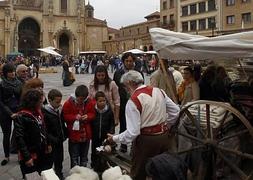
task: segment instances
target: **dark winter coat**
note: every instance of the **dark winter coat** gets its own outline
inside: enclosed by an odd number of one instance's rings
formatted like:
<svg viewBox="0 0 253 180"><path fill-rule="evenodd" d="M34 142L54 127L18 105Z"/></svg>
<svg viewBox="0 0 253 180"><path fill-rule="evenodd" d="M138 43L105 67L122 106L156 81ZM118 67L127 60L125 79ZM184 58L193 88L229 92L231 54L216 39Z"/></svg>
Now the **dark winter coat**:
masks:
<svg viewBox="0 0 253 180"><path fill-rule="evenodd" d="M14 120L16 132L15 136L16 138L17 148L20 153L22 158L25 162L31 159L34 153L39 156L45 152L47 147L46 134L45 125L44 125L42 117L40 116L30 115L33 113L27 113L19 112L19 113L18 117Z"/></svg>
<svg viewBox="0 0 253 180"><path fill-rule="evenodd" d="M107 133L113 134L115 133L114 116L112 111L110 107L108 106L107 105L105 109L101 111L96 108L96 115L95 119L92 122L92 131L93 135L92 138L92 142L96 141L97 142L103 142L107 137ZM99 143L100 146L103 143Z"/></svg>
<svg viewBox="0 0 253 180"><path fill-rule="evenodd" d="M61 112L58 112L53 109L50 105L45 105L42 110L43 116L44 114L44 119L47 131L47 135L49 143L54 144L58 144L63 142L67 137L67 131L65 123L61 114Z"/></svg>
<svg viewBox="0 0 253 180"><path fill-rule="evenodd" d="M19 80L15 78L14 80L8 80L4 78L2 78L2 80L0 84L0 109L3 113L8 115L10 116L17 111L18 105L19 107L19 102L21 94L22 84Z"/></svg>

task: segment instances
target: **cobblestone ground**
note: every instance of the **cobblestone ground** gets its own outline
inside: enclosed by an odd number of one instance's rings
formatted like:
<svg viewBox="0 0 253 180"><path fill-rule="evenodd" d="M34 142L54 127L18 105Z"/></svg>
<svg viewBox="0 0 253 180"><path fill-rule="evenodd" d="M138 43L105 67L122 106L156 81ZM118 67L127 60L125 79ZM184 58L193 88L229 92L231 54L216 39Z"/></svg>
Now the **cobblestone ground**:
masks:
<svg viewBox="0 0 253 180"><path fill-rule="evenodd" d="M62 73L61 67L55 67L56 70L57 68L57 73L52 73L40 74L39 77L40 78L44 81L44 90L47 94L49 90L54 88L59 90L62 92L63 96L63 102L65 101L70 94L74 93L75 88L79 85L83 84L88 86L89 82L93 79L94 75L90 74L79 74L75 75L76 79L76 80L73 85L72 85L68 87L63 87L61 77L61 71ZM22 178L17 159L17 155L13 154L11 154L10 158L10 162L5 166L0 166L0 180L18 180L22 179ZM64 160L63 165L64 169L63 170L65 177L67 176L70 168L69 156L68 151L67 141L65 141L64 146ZM4 155L2 144L2 136L3 136L1 128L0 129L0 161L3 159ZM149 78L145 78L147 83L149 82ZM114 75L110 73L110 78Z"/></svg>

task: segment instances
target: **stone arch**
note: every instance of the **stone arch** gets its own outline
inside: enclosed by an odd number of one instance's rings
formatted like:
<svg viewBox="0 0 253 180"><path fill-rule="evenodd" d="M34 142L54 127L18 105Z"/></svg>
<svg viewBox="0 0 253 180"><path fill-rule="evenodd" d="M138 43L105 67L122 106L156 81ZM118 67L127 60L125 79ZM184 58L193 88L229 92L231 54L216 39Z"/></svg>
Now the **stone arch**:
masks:
<svg viewBox="0 0 253 180"><path fill-rule="evenodd" d="M76 39L74 33L69 29L65 27L61 29L57 30L53 37L54 45L56 47L60 49L60 54L65 55L75 55L77 51Z"/></svg>
<svg viewBox="0 0 253 180"><path fill-rule="evenodd" d="M39 51L36 50L40 47L40 32L41 30L40 25L36 19L32 17L24 17L20 22L18 25L18 51L23 53L25 56L38 55L39 55Z"/></svg>

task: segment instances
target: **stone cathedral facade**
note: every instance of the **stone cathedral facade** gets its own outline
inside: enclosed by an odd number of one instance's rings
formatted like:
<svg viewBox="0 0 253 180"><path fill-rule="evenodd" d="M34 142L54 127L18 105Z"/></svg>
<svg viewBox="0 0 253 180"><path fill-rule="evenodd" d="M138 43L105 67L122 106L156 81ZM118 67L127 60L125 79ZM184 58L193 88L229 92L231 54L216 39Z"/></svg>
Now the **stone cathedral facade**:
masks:
<svg viewBox="0 0 253 180"><path fill-rule="evenodd" d="M104 50L102 42L108 40L108 29L106 20L101 20L94 18L94 9L90 4L86 4L85 0L6 0L4 1L0 1L0 56L5 56L11 52L18 51L24 53L24 55L40 55L40 53L37 49L42 47L53 46L59 49L61 54L66 55L77 55L80 51L93 50Z"/></svg>

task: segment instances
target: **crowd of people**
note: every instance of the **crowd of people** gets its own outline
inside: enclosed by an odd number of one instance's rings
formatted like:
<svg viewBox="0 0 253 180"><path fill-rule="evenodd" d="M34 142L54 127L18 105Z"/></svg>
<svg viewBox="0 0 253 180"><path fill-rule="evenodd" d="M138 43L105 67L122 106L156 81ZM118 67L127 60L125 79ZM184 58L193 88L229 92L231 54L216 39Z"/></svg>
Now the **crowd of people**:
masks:
<svg viewBox="0 0 253 180"><path fill-rule="evenodd" d="M121 59L122 65L115 70L112 80L108 74L108 65L102 63L91 69L95 76L88 86L80 85L75 88L74 93L62 104L62 94L59 90L51 89L47 95L43 92L44 82L37 77L29 77L28 72L29 68L24 64L14 65L10 63L3 64L1 69L0 100L1 126L3 133L4 158L1 163L2 167L9 162L11 146L17 150L20 167L24 179L26 174L36 171L39 173L44 170L54 167L55 173L60 179L64 179L62 171L63 155L63 142L68 138L68 150L70 158L70 167L79 166L87 167L90 141L92 143L91 168L101 174L108 166L96 152L96 147L103 145L104 141L120 144L120 151L124 153L128 151L128 143L132 144L132 157L131 178L138 180L145 180L147 176L156 177L154 167L157 159L149 159L166 152L174 153L176 149L175 136L170 133L170 129L176 122L179 115L180 107L189 102L201 99L229 102L228 85L231 81L223 66L211 65L201 75L201 67L197 65L193 67L187 66L180 70L176 70L166 59L161 60L159 68L155 68L150 77L150 85L144 85L144 73L150 74L150 71L143 71L138 65L136 56L131 53L124 53ZM72 64L65 60L62 64L63 70L63 86L70 86L75 80L70 78L69 68ZM181 172L181 180L186 179L187 166L182 164L182 160L175 155L167 154L161 158L169 157L177 164ZM115 135L115 128L118 124L120 128L119 134ZM173 168L166 172L173 175ZM12 122L14 122L14 129L12 134Z"/></svg>

